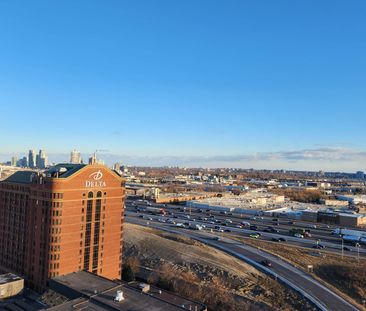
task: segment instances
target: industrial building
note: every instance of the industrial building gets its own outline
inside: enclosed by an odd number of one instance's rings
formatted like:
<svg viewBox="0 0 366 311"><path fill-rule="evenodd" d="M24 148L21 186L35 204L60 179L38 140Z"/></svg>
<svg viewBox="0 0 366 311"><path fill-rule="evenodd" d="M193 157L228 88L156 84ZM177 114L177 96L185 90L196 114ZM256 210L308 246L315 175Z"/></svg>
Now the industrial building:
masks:
<svg viewBox="0 0 366 311"><path fill-rule="evenodd" d="M217 210L226 211L234 211L239 213L256 214L266 210L270 210L280 206L279 205L285 202L285 196L273 194L265 191L252 191L242 195L227 195L222 197L218 197L208 198L200 200L188 201L186 206L196 208Z"/></svg>
<svg viewBox="0 0 366 311"><path fill-rule="evenodd" d="M61 275L84 270L97 274L110 279L121 279L123 229L125 190L125 181L120 175L104 166L100 165L68 164L60 164L47 170L42 173L34 171L18 171L4 180L0 182L0 271L13 272L25 278L26 285L40 292L46 288L49 279Z"/></svg>

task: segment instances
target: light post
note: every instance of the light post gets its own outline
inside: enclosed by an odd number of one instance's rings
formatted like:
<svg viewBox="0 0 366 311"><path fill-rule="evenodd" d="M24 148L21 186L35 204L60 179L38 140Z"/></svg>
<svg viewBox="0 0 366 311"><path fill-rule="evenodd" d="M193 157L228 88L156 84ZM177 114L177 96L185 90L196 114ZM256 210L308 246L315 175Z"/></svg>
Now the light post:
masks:
<svg viewBox="0 0 366 311"><path fill-rule="evenodd" d="M357 259L359 265L359 254L360 244L358 243L356 243L357 253Z"/></svg>
<svg viewBox="0 0 366 311"><path fill-rule="evenodd" d="M342 257L342 261L344 258L344 240L342 235L342 241L341 239L342 243L341 250L342 256L341 254Z"/></svg>

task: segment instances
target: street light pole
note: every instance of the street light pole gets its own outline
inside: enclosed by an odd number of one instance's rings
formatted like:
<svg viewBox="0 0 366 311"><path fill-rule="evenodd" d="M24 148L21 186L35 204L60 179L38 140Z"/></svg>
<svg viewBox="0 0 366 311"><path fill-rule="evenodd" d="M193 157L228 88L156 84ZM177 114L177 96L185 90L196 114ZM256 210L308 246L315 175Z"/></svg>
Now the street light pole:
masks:
<svg viewBox="0 0 366 311"><path fill-rule="evenodd" d="M358 243L356 243L357 251L357 259L359 265L359 252L360 244Z"/></svg>
<svg viewBox="0 0 366 311"><path fill-rule="evenodd" d="M342 236L342 261L344 258L344 240Z"/></svg>

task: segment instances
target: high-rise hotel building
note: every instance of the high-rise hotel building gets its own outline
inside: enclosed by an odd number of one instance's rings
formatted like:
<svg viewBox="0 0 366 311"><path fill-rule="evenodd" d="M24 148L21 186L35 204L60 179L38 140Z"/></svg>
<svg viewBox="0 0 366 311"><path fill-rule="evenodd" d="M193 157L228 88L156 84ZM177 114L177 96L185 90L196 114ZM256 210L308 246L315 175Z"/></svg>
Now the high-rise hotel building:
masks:
<svg viewBox="0 0 366 311"><path fill-rule="evenodd" d="M122 247L125 193L124 180L118 173L102 165L66 164L59 164L42 173L27 171L18 171L0 183L0 270L9 271L22 275L31 287L39 291L46 288L48 279L56 276L84 270L100 275L109 279L121 279Z"/></svg>

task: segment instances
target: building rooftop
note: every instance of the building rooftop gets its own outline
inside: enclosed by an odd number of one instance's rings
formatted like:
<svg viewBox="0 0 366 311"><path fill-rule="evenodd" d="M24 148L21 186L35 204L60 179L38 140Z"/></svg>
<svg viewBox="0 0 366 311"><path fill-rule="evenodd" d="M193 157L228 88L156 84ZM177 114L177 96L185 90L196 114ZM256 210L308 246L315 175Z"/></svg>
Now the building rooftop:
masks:
<svg viewBox="0 0 366 311"><path fill-rule="evenodd" d="M83 271L79 272L57 277L50 281L50 287L55 291L73 300L49 309L54 311L85 310L135 310L164 311L187 310L193 310L202 311L207 309L204 305L179 296L152 286L147 293L142 293L138 286L138 283L127 283L115 282L93 274ZM122 290L125 299L117 303L114 299L118 290Z"/></svg>
<svg viewBox="0 0 366 311"><path fill-rule="evenodd" d="M17 171L4 180L5 182L20 183L25 183L27 184L32 182L32 175L37 173L35 172L37 171Z"/></svg>
<svg viewBox="0 0 366 311"><path fill-rule="evenodd" d="M7 273L7 274L0 275L0 285L13 282L15 281L22 280L22 278L16 275L11 273Z"/></svg>
<svg viewBox="0 0 366 311"><path fill-rule="evenodd" d="M61 163L52 167L45 171L46 176L51 175L50 177L65 178L67 178L81 169L87 165L85 164L75 164L65 163Z"/></svg>

